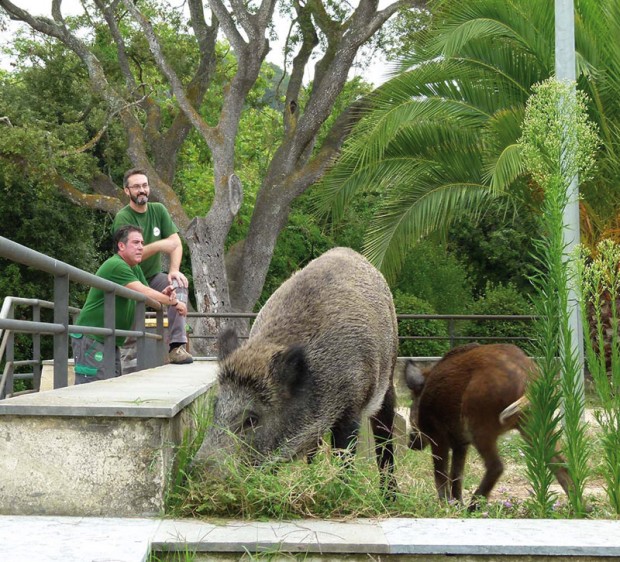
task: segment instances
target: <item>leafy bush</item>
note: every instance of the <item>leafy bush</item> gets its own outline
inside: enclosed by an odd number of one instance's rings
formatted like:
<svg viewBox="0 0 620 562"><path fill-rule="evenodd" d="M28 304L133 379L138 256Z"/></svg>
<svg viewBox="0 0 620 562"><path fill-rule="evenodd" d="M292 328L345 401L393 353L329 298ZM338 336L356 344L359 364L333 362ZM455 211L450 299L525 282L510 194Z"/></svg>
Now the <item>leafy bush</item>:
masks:
<svg viewBox="0 0 620 562"><path fill-rule="evenodd" d="M519 292L515 285L510 283L506 285L493 285L488 282L483 296L471 306L470 313L476 315L533 315L534 311L528 297ZM480 337L520 337L529 338L533 336L531 323L527 321L488 320L465 322L460 331L465 336L469 336L473 339ZM506 343L512 343L527 348L529 342L520 340L515 341L502 340ZM480 340L480 343L495 343L495 341Z"/></svg>
<svg viewBox="0 0 620 562"><path fill-rule="evenodd" d="M450 346L448 340L401 340L399 347L399 356L424 357L438 357L447 352ZM444 320L412 319L400 320L398 324L399 336L448 336L448 331ZM394 291L394 301L397 314L437 314L432 306L427 302L413 295L403 293L399 291Z"/></svg>
<svg viewBox="0 0 620 562"><path fill-rule="evenodd" d="M473 299L471 284L466 269L455 256L446 250L444 246L428 241L424 241L417 245L409 254L400 275L396 288L404 293L414 295L430 304L436 313L443 314L460 314L465 312Z"/></svg>

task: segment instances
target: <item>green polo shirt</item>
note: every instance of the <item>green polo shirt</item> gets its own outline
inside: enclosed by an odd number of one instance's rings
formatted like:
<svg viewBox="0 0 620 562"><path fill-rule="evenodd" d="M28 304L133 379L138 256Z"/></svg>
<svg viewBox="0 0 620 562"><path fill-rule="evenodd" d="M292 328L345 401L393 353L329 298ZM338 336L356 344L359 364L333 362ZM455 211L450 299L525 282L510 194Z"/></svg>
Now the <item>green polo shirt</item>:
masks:
<svg viewBox="0 0 620 562"><path fill-rule="evenodd" d="M165 239L178 232L178 230L165 206L160 203L156 203L148 202L146 213L137 213L128 205L123 208L117 213L113 222L112 229L113 234L120 227L128 224L141 227L143 231L144 244L146 245L159 240ZM161 254L158 253L143 261L140 266L147 280L151 278L162 270L161 259Z"/></svg>
<svg viewBox="0 0 620 562"><path fill-rule="evenodd" d="M117 253L103 263L95 274L100 277L114 282L123 286L135 281L139 281L145 285L149 285L139 265L130 267ZM104 327L104 291L95 287L91 287L84 305L76 321L76 325L85 326ZM133 327L136 305L136 301L116 295L115 317L116 329L129 330ZM125 337L116 337L116 346L123 345ZM89 335L89 337L101 342L105 341L103 336ZM75 337L82 337L77 335L71 335Z"/></svg>

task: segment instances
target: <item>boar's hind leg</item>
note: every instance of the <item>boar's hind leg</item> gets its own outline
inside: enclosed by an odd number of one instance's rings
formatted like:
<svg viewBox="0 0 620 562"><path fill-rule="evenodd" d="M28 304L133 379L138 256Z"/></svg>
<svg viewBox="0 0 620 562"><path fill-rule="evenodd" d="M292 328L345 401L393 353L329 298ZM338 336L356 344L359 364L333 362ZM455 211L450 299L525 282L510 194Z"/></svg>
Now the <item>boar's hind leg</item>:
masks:
<svg viewBox="0 0 620 562"><path fill-rule="evenodd" d="M503 464L499 456L497 446L497 436L493 435L492 438L488 438L482 442L474 440L475 446L484 462L486 471L482 480L478 488L474 493L472 500L469 506L470 511L477 509L477 505L476 498L481 497L488 497L488 496L503 472L504 468Z"/></svg>

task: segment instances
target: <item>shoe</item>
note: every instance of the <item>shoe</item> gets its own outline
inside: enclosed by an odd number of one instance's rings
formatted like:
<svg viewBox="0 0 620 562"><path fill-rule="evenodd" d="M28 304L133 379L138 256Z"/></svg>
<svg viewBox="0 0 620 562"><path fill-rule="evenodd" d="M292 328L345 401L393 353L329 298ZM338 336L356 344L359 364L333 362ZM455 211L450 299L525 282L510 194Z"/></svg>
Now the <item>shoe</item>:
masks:
<svg viewBox="0 0 620 562"><path fill-rule="evenodd" d="M168 353L169 362L173 364L189 364L193 363L193 358L191 354L186 350L184 345L176 347Z"/></svg>

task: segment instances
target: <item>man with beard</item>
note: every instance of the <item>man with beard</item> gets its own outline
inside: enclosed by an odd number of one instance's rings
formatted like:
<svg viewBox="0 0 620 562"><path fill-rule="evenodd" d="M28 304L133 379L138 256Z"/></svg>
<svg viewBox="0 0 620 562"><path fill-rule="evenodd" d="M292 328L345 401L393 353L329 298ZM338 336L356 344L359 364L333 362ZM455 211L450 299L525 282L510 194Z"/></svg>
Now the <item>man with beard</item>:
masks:
<svg viewBox="0 0 620 562"><path fill-rule="evenodd" d="M178 229L164 205L156 202L149 202L150 188L146 172L141 169L133 168L124 173L124 190L129 198L129 204L120 210L115 217L112 228L113 231L126 224L131 224L142 228L145 242L143 258L140 266L150 287L159 291L170 285L175 286L177 298L186 304L188 280L180 270L183 249ZM168 326L169 362L176 364L187 364L193 362L193 357L186 349L187 337L185 315L179 314L177 307L168 307ZM161 252L169 255L169 269L167 274L162 272Z"/></svg>
<svg viewBox="0 0 620 562"><path fill-rule="evenodd" d="M178 314L186 314L185 305L178 300L172 286L168 285L161 291L155 290L148 286L143 273L138 264L143 260L144 244L141 228L131 225L126 225L116 230L114 236L114 246L116 253L102 264L95 274L100 277L139 292L160 303L177 309ZM125 337L116 337L115 373L104 372L104 336L73 333L71 339L75 364L75 385L121 376L122 372L119 346L123 345ZM76 321L76 325L81 326L104 327L104 291L95 287L91 287L84 305ZM136 305L136 301L120 296L115 297L115 328L121 330L129 330L133 326Z"/></svg>

